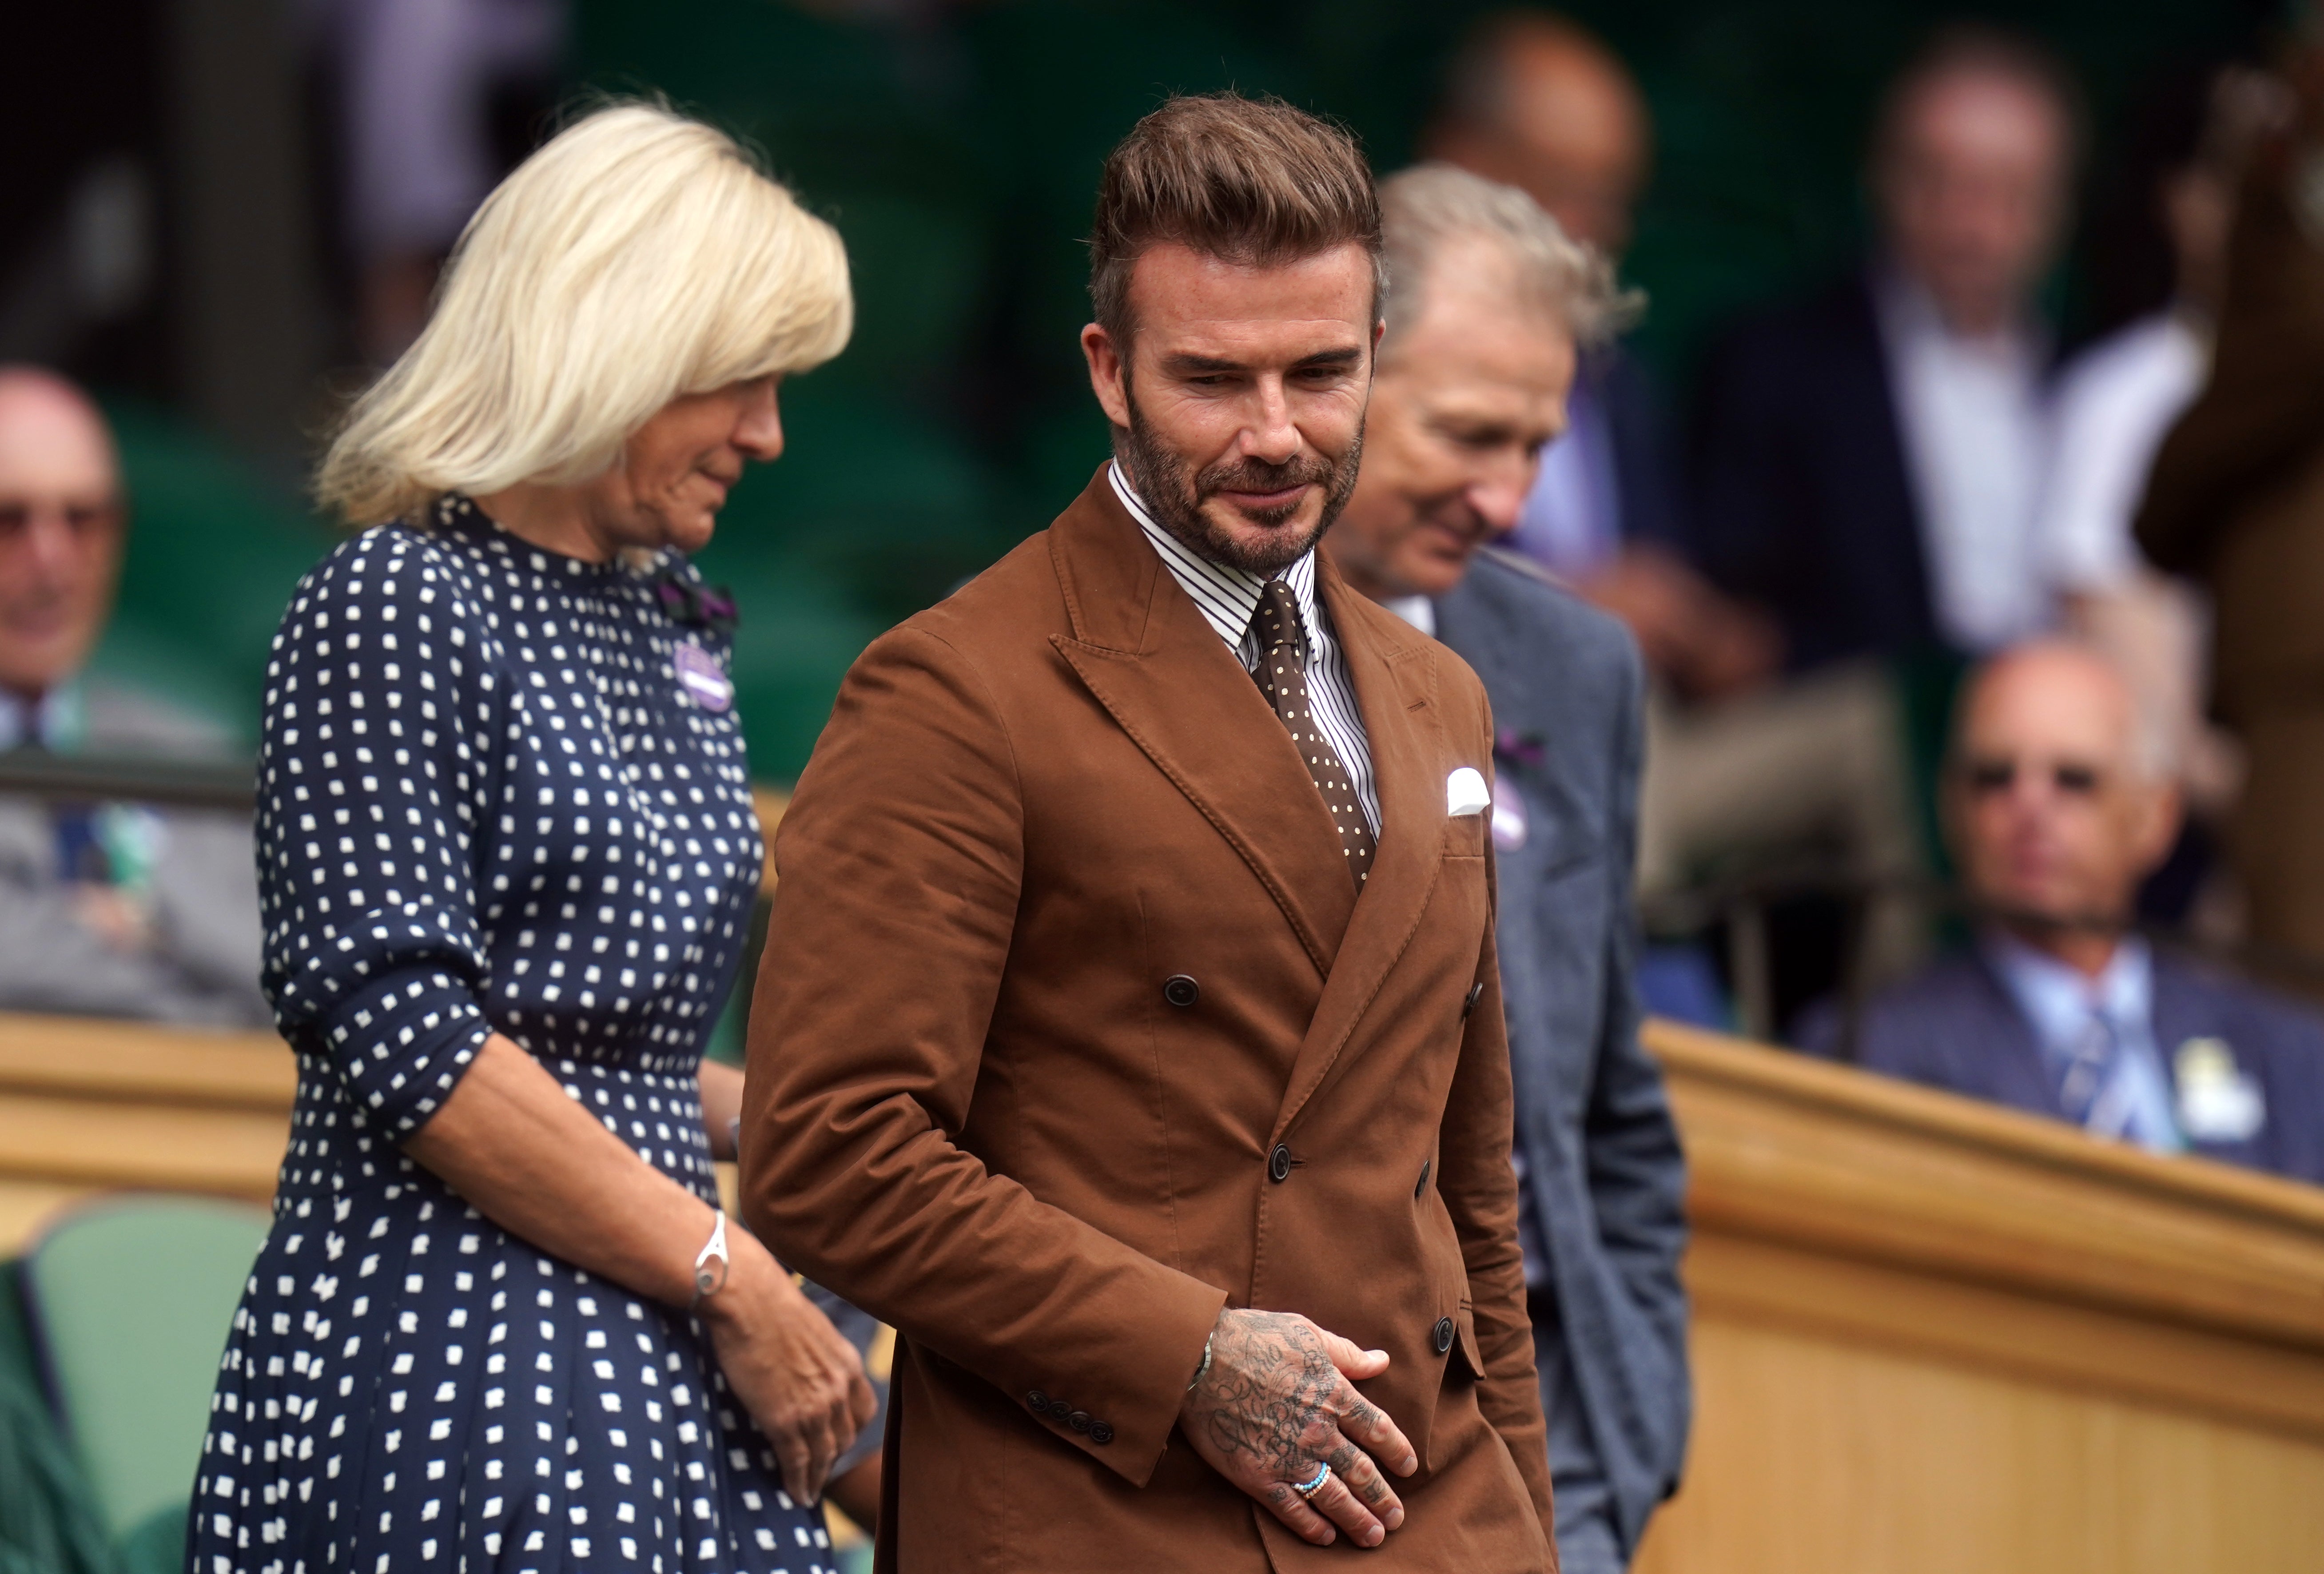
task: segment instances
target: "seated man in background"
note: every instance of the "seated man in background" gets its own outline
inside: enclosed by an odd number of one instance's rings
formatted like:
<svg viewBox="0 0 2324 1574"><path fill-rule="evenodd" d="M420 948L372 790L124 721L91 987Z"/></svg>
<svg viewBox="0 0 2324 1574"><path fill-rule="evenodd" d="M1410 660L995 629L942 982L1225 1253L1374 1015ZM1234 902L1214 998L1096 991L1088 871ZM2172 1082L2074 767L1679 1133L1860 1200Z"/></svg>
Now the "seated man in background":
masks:
<svg viewBox="0 0 2324 1574"><path fill-rule="evenodd" d="M163 812L132 804L59 804L0 796L0 1010L69 1012L224 1026L263 1026L271 1018L257 988L259 925L248 815ZM42 370L0 367L0 750L218 759L226 756L223 739L150 698L87 677L84 670L109 620L128 518L112 437L102 415L79 389Z"/></svg>
<svg viewBox="0 0 2324 1574"><path fill-rule="evenodd" d="M1937 648L1975 657L2044 630L2053 618L2035 518L2045 463L2044 400L2050 343L2037 296L2065 232L2078 134L2072 88L2060 69L2031 43L1978 30L1942 33L1888 91L1868 171L1880 224L1880 247L1857 272L1808 299L1786 303L1738 327L1712 351L1704 374L1695 444L1693 539L1712 578L1776 616L1795 671L1855 658L1911 656Z"/></svg>
<svg viewBox="0 0 2324 1574"><path fill-rule="evenodd" d="M2155 950L2126 929L2137 886L2172 847L2181 811L2166 744L2116 671L2088 649L2039 641L1998 656L1978 674L1962 697L1946 784L1948 832L1979 924L1975 947L1873 999L1853 1026L1827 1009L1803 1026L1803 1045L1873 1070L2070 1120L2094 1133L2163 1152L2184 1151L2324 1182L2324 1026L2296 1007Z"/></svg>
<svg viewBox="0 0 2324 1574"><path fill-rule="evenodd" d="M1520 1178L1520 1235L1556 1506L1555 1533L1563 1574L1618 1574L1636 1550L1648 1516L1675 1486L1688 1429L1683 1157L1657 1068L1639 1045L1631 885L1642 729L1638 652L1618 621L1562 589L1526 558L1486 545L1515 529L1542 446L1563 428L1577 346L1602 341L1624 308L1604 262L1572 243L1523 192L1439 163L1400 173L1380 187L1383 236L1397 290L1390 297L1358 482L1323 549L1352 586L1453 649L1483 681L1498 730L1492 825L1499 878L1497 934L1515 1100L1514 1156Z"/></svg>

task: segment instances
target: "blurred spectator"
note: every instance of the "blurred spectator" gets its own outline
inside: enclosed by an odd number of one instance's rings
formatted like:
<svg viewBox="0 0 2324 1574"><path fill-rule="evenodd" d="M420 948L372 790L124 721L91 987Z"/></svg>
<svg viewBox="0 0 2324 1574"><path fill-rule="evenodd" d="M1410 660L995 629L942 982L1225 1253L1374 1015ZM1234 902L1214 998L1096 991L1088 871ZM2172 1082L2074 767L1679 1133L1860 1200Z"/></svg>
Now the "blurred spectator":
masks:
<svg viewBox="0 0 2324 1574"><path fill-rule="evenodd" d="M550 105L567 29L567 0L311 0L341 118L345 239L355 273L357 347L367 360L385 365L410 344L426 320L438 271L477 205L531 144L534 118Z"/></svg>
<svg viewBox="0 0 2324 1574"><path fill-rule="evenodd" d="M1613 341L1584 350L1570 398L1566 434L1545 452L1511 543L1629 624L1656 676L1687 695L1720 695L1750 687L1767 677L1778 653L1770 624L1709 586L1681 557L1676 473L1654 391L1637 363ZM1632 235L1633 208L1650 170L1652 128L1646 104L1628 69L1600 40L1569 19L1545 11L1517 10L1487 18L1452 60L1443 106L1425 140L1428 155L1526 191L1571 235L1618 261Z"/></svg>
<svg viewBox="0 0 2324 1574"><path fill-rule="evenodd" d="M2136 523L2137 540L2158 567L2196 576L2213 598L2213 708L2244 744L2246 778L2230 825L2229 847L2253 942L2313 961L2324 958L2324 51L2312 43L2291 70L2291 97L2258 137L2237 191L2209 382L2162 446Z"/></svg>
<svg viewBox="0 0 2324 1574"><path fill-rule="evenodd" d="M1891 88L1872 153L1871 183L1883 227L1881 252L1866 268L1815 298L1747 323L1718 349L1707 372L1698 441L1698 542L1713 577L1776 614L1795 670L1853 656L1943 647L1971 653L1994 649L2044 626L2051 618L2034 524L2043 460L2043 377L2049 348L2032 299L2052 258L2065 217L2077 122L2070 87L2048 57L2005 35L1964 31L1942 36Z"/></svg>
<svg viewBox="0 0 2324 1574"><path fill-rule="evenodd" d="M1994 659L1963 694L1946 784L1947 826L1969 899L1985 916L1973 948L1873 999L1853 1028L1828 1009L1803 1027L1803 1044L1880 1072L2070 1120L2094 1133L2163 1152L2184 1151L2324 1181L2324 1024L2257 990L2199 970L2126 933L2135 889L2172 846L2181 812L2164 735L2148 724L2122 677L2087 647L2034 642Z"/></svg>
<svg viewBox="0 0 2324 1574"><path fill-rule="evenodd" d="M257 989L259 927L248 819L212 815L167 814L128 803L51 805L20 797L0 797L0 1009L75 1012L223 1025L263 1026L271 1018ZM84 670L110 616L128 518L111 438L102 416L78 389L44 371L0 367L0 749L224 759L226 743L202 725L150 698L87 677Z"/></svg>
<svg viewBox="0 0 2324 1574"><path fill-rule="evenodd" d="M1584 350L1569 401L1567 433L1545 452L1511 542L1631 627L1653 677L1638 834L1638 891L1651 901L1710 870L1828 843L1863 873L1907 874L1921 861L1893 698L1884 685L1850 672L1772 690L1783 647L1772 619L1717 590L1683 557L1683 490L1649 385L1637 364L1614 342ZM1614 258L1631 238L1632 210L1650 169L1652 126L1633 78L1602 42L1567 18L1526 9L1489 16L1455 56L1428 146L1436 156L1526 190L1569 232ZM1868 943L1868 965L1893 974L1918 954L1911 914L1880 906ZM1648 978L1675 977L1693 997L1704 993L1679 953L1665 952Z"/></svg>
<svg viewBox="0 0 2324 1574"><path fill-rule="evenodd" d="M2206 811L2222 808L2233 792L2236 769L2230 746L2201 722L2203 621L2208 612L2185 583L2153 573L2138 555L2130 525L2159 446L2209 374L2211 328L2222 284L2236 174L2273 95L2251 72L2212 69L2182 72L2153 93L2137 120L2124 175L2097 227L2098 293L2116 313L2131 305L2135 315L2072 360L2061 375L2054 408L2055 443L2042 511L2045 557L2067 625L2104 650L2130 682L2152 723L2167 731L2192 805ZM2155 254L2166 262L2154 299L2135 300Z"/></svg>
<svg viewBox="0 0 2324 1574"><path fill-rule="evenodd" d="M1514 530L1541 456L1571 439L1558 431L1580 346L1603 339L1628 308L1603 259L1575 244L1523 193L1443 164L1425 164L1381 183L1382 234L1394 279L1358 483L1323 548L1351 585L1452 648L1483 681L1496 726L1498 943L1516 1102L1513 1160L1519 1180L1519 1225L1554 1490L1559 1563L1566 1574L1619 1574L1680 1471L1690 1412L1679 1262L1684 1243L1683 1160L1657 1067L1638 1044L1629 883L1641 742L1638 658L1619 624L1559 588L1536 563L1489 545Z"/></svg>

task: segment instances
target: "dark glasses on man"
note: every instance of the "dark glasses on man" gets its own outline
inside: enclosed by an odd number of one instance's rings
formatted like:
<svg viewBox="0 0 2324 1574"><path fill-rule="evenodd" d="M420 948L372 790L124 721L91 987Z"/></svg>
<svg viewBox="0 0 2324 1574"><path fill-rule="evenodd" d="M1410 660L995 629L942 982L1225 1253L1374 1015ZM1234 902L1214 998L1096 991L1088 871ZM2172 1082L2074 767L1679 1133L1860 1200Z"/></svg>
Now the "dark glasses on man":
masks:
<svg viewBox="0 0 2324 1574"><path fill-rule="evenodd" d="M2047 782L2061 796L2087 797L2095 795L2104 783L2104 773L2097 767L2076 761L2052 761L2043 764L1991 757L1970 759L1963 772L1971 792L1982 797L2008 793L2016 784L2022 769L2039 781L2046 772Z"/></svg>
<svg viewBox="0 0 2324 1574"><path fill-rule="evenodd" d="M0 498L0 541L10 538L23 532L35 520L43 517L60 517L75 533L83 533L115 524L122 515L118 502L94 502L38 503L19 498Z"/></svg>

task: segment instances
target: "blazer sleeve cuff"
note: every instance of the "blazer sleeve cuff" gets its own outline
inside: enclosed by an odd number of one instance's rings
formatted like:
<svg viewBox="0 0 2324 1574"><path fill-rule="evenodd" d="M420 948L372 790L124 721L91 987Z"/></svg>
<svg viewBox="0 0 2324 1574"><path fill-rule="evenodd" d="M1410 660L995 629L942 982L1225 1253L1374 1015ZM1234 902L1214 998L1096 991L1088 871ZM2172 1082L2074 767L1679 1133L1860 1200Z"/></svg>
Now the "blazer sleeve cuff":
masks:
<svg viewBox="0 0 2324 1574"><path fill-rule="evenodd" d="M1050 1367L1037 1351L1022 1369L1013 1399L1038 1426L1139 1487L1148 1484L1169 1442L1185 1395L1227 1298L1226 1292L1184 1275L1174 1274L1138 1312L1135 1340L1093 1382L1068 1375L1073 1368L1087 1369L1088 1362L1062 1360Z"/></svg>

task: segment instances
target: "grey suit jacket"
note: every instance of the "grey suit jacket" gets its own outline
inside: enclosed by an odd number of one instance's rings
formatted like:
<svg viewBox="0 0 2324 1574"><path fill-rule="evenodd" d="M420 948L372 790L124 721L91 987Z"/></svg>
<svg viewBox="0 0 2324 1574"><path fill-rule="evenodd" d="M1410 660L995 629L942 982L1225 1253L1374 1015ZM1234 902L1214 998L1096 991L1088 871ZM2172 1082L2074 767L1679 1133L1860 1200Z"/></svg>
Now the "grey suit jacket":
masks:
<svg viewBox="0 0 2324 1574"><path fill-rule="evenodd" d="M160 841L152 874L154 942L149 950L119 952L81 923L69 888L59 879L51 810L34 799L0 796L0 1010L97 1015L223 1027L266 1027L272 1016L258 989L260 925L249 815L169 810L152 816ZM87 747L95 753L230 759L226 745L200 724L134 692L92 684L86 692Z"/></svg>
<svg viewBox="0 0 2324 1574"><path fill-rule="evenodd" d="M1624 1555L1632 1551L1651 1512L1677 1485L1690 1419L1685 1300L1677 1268L1685 1239L1683 1160L1657 1067L1639 1047L1631 878L1642 742L1642 674L1633 640L1618 622L1555 586L1526 560L1488 548L1454 591L1435 603L1438 637L1470 664L1486 686L1496 725L1498 791L1520 794L1527 824L1523 845L1499 851L1499 946L1516 1099L1516 1137L1549 1259L1554 1315L1610 1495Z"/></svg>

